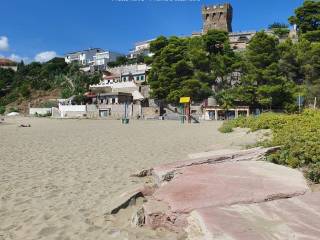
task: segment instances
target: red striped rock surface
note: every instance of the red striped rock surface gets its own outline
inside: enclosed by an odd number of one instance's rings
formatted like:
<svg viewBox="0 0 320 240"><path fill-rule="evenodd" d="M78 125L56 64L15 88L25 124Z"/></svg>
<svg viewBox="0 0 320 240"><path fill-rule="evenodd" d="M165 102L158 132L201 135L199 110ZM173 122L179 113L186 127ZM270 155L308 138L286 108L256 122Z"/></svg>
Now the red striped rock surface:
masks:
<svg viewBox="0 0 320 240"><path fill-rule="evenodd" d="M187 228L188 240L217 240L215 239L235 240L316 240L320 239L320 192L315 193L309 193L305 195L288 199L284 199L254 204L238 205L223 207L213 207L198 209L192 212L188 219L189 225Z"/></svg>

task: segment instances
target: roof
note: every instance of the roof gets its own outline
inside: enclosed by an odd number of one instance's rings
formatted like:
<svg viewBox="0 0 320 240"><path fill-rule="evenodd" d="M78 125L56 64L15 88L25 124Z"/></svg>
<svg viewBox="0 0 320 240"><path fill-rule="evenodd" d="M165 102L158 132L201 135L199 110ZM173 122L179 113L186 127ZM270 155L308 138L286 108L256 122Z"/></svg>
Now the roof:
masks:
<svg viewBox="0 0 320 240"><path fill-rule="evenodd" d="M155 38L147 40L143 41L140 41L135 43L135 46L137 46L150 43L155 40L157 39Z"/></svg>
<svg viewBox="0 0 320 240"><path fill-rule="evenodd" d="M144 99L143 95L138 91L136 90L132 92L133 100L143 100Z"/></svg>
<svg viewBox="0 0 320 240"><path fill-rule="evenodd" d="M98 50L102 52L103 51L104 53L105 50L101 48L90 48L88 49L77 51L70 52L65 55L74 54L81 53L90 51L94 51L94 50L98 51Z"/></svg>
<svg viewBox="0 0 320 240"><path fill-rule="evenodd" d="M108 93L100 93L99 96L117 96L121 95L128 96L132 96L132 94L131 93L117 92L112 92Z"/></svg>
<svg viewBox="0 0 320 240"><path fill-rule="evenodd" d="M0 66L10 66L17 65L17 63L9 59L4 58L0 58Z"/></svg>

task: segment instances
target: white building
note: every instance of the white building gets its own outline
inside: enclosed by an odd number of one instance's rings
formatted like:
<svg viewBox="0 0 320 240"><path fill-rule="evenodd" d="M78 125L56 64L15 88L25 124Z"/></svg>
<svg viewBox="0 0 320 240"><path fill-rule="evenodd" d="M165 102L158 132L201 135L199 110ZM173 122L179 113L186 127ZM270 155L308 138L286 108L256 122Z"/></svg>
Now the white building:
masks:
<svg viewBox="0 0 320 240"><path fill-rule="evenodd" d="M122 56L122 54L110 51L106 51L100 48L92 48L85 50L76 52L68 53L65 57L65 62L68 63L77 62L82 65L87 66L106 66L108 62L114 61L118 58L116 57Z"/></svg>
<svg viewBox="0 0 320 240"><path fill-rule="evenodd" d="M154 55L150 52L150 44L154 39L150 39L152 40L148 40L140 42L135 43L134 49L131 50L129 56L130 59L137 58L137 56L141 55L146 56L150 56Z"/></svg>
<svg viewBox="0 0 320 240"><path fill-rule="evenodd" d="M124 55L115 52L107 51L103 51L105 52L100 52L95 54L93 57L93 65L96 66L107 66L107 63L111 62L116 61L118 57L122 56Z"/></svg>
<svg viewBox="0 0 320 240"><path fill-rule="evenodd" d="M142 100L147 97L141 94L142 90L142 86L141 84L147 81L147 72L150 68L145 64L133 64L131 65L127 65L111 68L107 68L107 70L103 72L103 80L98 84L90 85L90 89L93 90L104 89L102 88L110 87L112 92L117 92L132 93L134 100Z"/></svg>
<svg viewBox="0 0 320 240"><path fill-rule="evenodd" d="M1 58L0 59L0 68L7 69L12 69L13 71L17 71L17 63L9 59Z"/></svg>
<svg viewBox="0 0 320 240"><path fill-rule="evenodd" d="M94 59L93 58L96 54L104 51L103 49L99 48L92 48L85 50L81 51L73 52L66 54L65 58L65 62L68 63L77 62L82 65L88 65L92 63Z"/></svg>

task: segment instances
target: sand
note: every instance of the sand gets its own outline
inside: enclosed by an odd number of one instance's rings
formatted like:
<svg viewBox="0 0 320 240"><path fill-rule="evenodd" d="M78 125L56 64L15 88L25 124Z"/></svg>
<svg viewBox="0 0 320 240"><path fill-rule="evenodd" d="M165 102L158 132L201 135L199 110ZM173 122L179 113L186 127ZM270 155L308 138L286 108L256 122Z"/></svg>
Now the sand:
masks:
<svg viewBox="0 0 320 240"><path fill-rule="evenodd" d="M199 124L183 125L175 121L134 121L127 125L121 125L120 121L104 120L62 120L42 118L6 118L6 124L0 124L0 240L6 239L62 239L96 239L176 239L176 236L164 231L152 231L148 229L137 229L131 228L128 219L114 219L106 214L111 202L122 193L141 184L138 179L128 177L139 170L161 164L187 158L188 154L225 147L239 148L247 144L255 143L256 136L239 130L230 134L220 134L217 129L222 122L204 122ZM31 128L19 128L19 124L31 124Z"/></svg>

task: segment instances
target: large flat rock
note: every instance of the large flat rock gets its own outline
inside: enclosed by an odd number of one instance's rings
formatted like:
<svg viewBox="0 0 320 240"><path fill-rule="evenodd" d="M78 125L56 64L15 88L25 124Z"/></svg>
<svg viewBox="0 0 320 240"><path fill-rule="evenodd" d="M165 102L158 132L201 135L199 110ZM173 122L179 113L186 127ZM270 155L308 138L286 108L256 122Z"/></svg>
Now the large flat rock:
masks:
<svg viewBox="0 0 320 240"><path fill-rule="evenodd" d="M195 209L210 207L228 206L241 203L257 203L275 199L292 197L304 194L310 190L303 176L299 171L282 166L262 161L242 161L240 162L226 162L214 164L205 164L191 165L179 169L175 169L174 177L165 184L161 184L155 192L153 196L156 200L166 202L173 213L188 213Z"/></svg>
<svg viewBox="0 0 320 240"><path fill-rule="evenodd" d="M192 212L188 219L189 225L187 228L188 238L190 240L273 240L316 240L320 239L320 192L315 193L309 193L305 195L288 199L284 199L254 204L245 205L243 204L224 207L213 207L198 209Z"/></svg>
<svg viewBox="0 0 320 240"><path fill-rule="evenodd" d="M194 154L190 155L193 159L189 159L175 162L161 165L154 167L151 171L146 170L142 171L139 175L144 175L142 174L151 172L154 177L157 181L158 184L160 184L164 181L167 181L169 175L173 176L175 172L179 171L183 168L186 168L191 166L207 164L214 164L226 162L252 161L255 161L264 159L266 153L272 152L278 149L280 147L276 147L266 148L258 147L244 150L230 149L224 149Z"/></svg>

